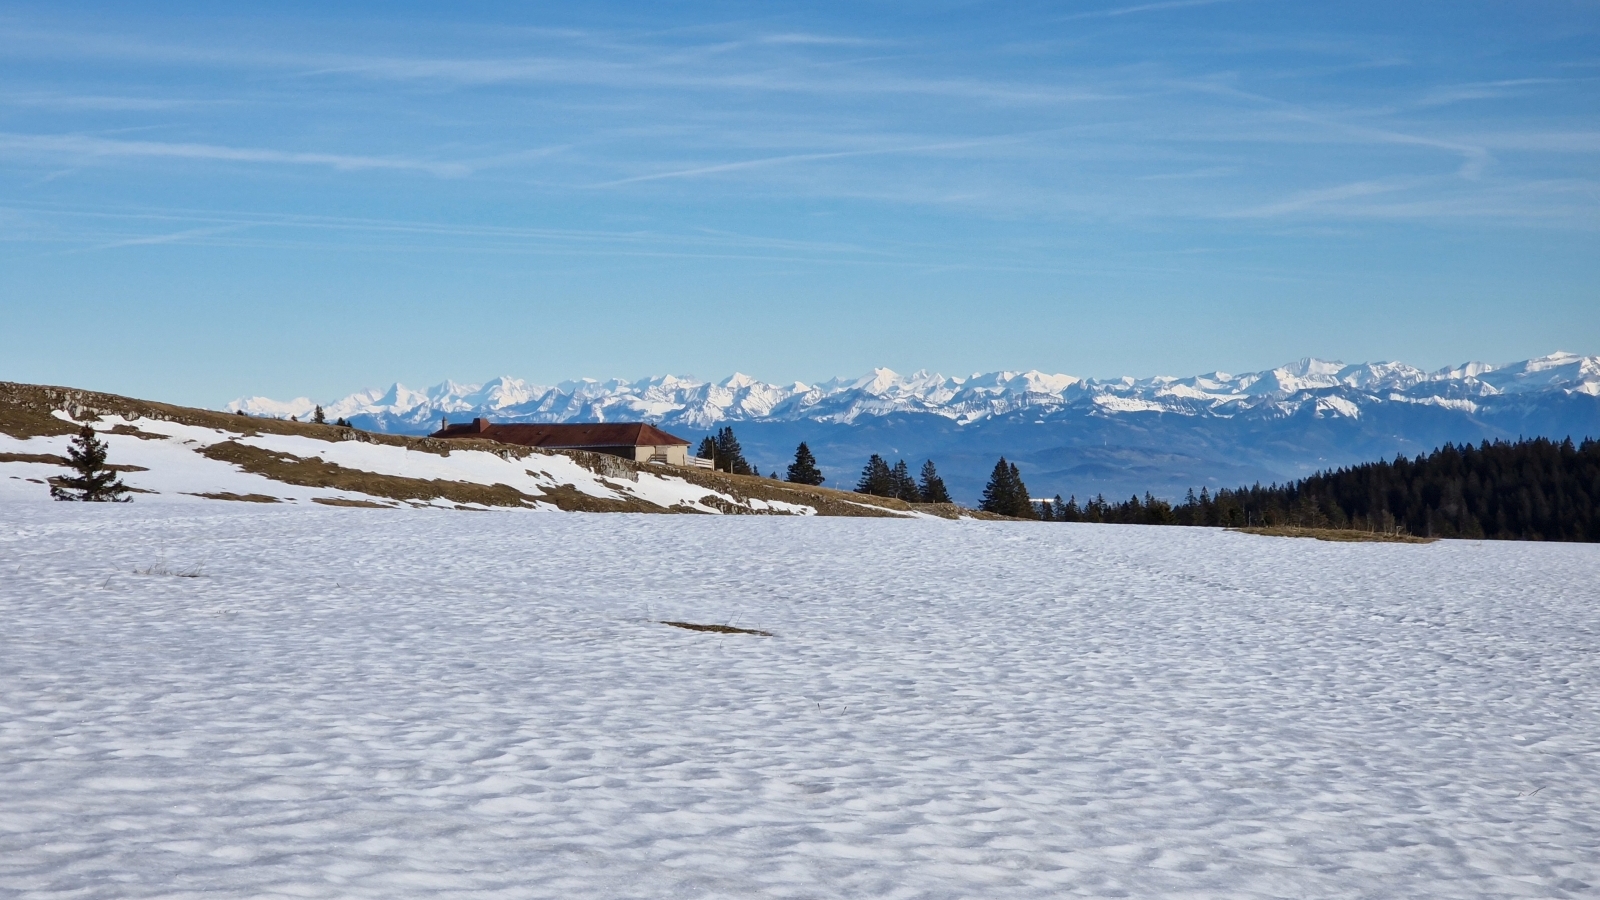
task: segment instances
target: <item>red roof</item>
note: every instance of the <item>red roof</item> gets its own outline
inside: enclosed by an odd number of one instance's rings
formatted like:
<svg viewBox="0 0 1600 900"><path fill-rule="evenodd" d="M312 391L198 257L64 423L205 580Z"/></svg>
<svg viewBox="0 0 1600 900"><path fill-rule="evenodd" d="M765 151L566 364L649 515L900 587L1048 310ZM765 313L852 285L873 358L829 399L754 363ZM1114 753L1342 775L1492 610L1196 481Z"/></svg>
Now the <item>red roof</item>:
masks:
<svg viewBox="0 0 1600 900"><path fill-rule="evenodd" d="M478 437L505 443L552 449L578 449L596 447L687 445L689 441L674 436L646 423L512 424L493 424L483 420L475 420L469 424L451 425L431 436L442 438Z"/></svg>

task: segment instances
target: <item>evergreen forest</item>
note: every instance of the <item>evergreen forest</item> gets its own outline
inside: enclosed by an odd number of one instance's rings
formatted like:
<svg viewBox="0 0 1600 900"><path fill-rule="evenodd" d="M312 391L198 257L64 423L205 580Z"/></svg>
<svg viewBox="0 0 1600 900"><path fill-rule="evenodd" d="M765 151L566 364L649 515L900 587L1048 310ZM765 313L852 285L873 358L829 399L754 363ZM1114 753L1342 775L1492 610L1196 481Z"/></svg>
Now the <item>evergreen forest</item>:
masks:
<svg viewBox="0 0 1600 900"><path fill-rule="evenodd" d="M1202 526L1290 526L1404 533L1427 537L1600 542L1600 440L1586 439L1580 444L1543 438L1442 446L1428 455L1363 464L1321 473L1288 484L1193 492L1176 506L1149 494L1117 503L1098 497L1080 505L1075 497L1064 502L1058 497L1041 505L1041 518L1055 521Z"/></svg>
<svg viewBox="0 0 1600 900"><path fill-rule="evenodd" d="M952 501L942 478L931 460L925 461L920 471L920 480L912 476L905 460L899 460L891 467L882 456L873 453L864 467L855 492L876 496L896 498L911 503L948 503Z"/></svg>

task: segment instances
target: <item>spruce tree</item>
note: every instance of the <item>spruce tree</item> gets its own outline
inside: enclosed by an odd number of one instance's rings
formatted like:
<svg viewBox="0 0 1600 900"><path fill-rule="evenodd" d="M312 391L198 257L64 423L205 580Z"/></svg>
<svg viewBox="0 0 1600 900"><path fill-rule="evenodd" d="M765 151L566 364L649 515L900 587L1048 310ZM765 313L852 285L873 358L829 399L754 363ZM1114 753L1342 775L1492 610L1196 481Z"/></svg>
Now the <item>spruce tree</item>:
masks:
<svg viewBox="0 0 1600 900"><path fill-rule="evenodd" d="M1027 489L1016 466L1013 462L1009 467L1009 473L1013 491L1012 510L1008 515L1019 518L1038 518L1038 513L1034 508Z"/></svg>
<svg viewBox="0 0 1600 900"><path fill-rule="evenodd" d="M880 455L873 454L864 468L855 492L876 496L889 497L894 496L893 474L890 468Z"/></svg>
<svg viewBox="0 0 1600 900"><path fill-rule="evenodd" d="M751 468L742 453L742 449L730 425L718 430L714 444L716 453L716 467L733 474L747 475L751 474Z"/></svg>
<svg viewBox="0 0 1600 900"><path fill-rule="evenodd" d="M1009 515L1015 504L1015 489L1012 479L1011 469L1005 458L1000 457L983 492L980 504L981 510L1001 515Z"/></svg>
<svg viewBox="0 0 1600 900"><path fill-rule="evenodd" d="M315 408L311 421L315 424L326 424L325 414L323 409L319 404Z"/></svg>
<svg viewBox="0 0 1600 900"><path fill-rule="evenodd" d="M984 491L980 509L1015 518L1038 518L1038 512L1034 508L1016 465L1008 463L1003 456L998 462Z"/></svg>
<svg viewBox="0 0 1600 900"><path fill-rule="evenodd" d="M933 461L927 459L921 469L921 478L919 489L925 503L949 503L953 502L942 479L938 474Z"/></svg>
<svg viewBox="0 0 1600 900"><path fill-rule="evenodd" d="M114 502L130 502L132 498L121 496L129 490L106 465L107 448L91 427L85 424L68 448L69 466L78 473L76 477L60 477L51 488L51 496L58 501Z"/></svg>
<svg viewBox="0 0 1600 900"><path fill-rule="evenodd" d="M703 439L698 448L696 454L697 458L711 460L715 461L718 457L715 439L710 436L708 436Z"/></svg>
<svg viewBox="0 0 1600 900"><path fill-rule="evenodd" d="M1083 520L1083 515L1077 503L1075 495L1071 495L1065 507L1061 506L1058 501L1057 508L1057 513L1058 521L1069 522L1078 522ZM1057 498L1059 502L1059 494Z"/></svg>
<svg viewBox="0 0 1600 900"><path fill-rule="evenodd" d="M919 503L923 502L922 494L914 478L910 475L908 467L904 460L899 460L891 470L891 479L894 491L893 496L909 503Z"/></svg>
<svg viewBox="0 0 1600 900"><path fill-rule="evenodd" d="M801 442L796 449L794 462L787 469L787 482L815 486L822 484L825 478L816 465L815 458L805 442Z"/></svg>

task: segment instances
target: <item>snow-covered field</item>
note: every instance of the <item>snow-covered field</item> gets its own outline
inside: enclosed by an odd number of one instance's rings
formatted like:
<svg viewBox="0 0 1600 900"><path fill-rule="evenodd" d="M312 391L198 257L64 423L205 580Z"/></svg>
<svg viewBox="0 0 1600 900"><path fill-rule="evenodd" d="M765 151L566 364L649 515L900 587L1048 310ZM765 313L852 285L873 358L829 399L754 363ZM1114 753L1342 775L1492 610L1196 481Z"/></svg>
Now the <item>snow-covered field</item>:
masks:
<svg viewBox="0 0 1600 900"><path fill-rule="evenodd" d="M127 507L6 500L0 522L0 895L26 897L900 897L1582 897L1600 892L1600 547L1504 543L1332 544L1190 529L900 520L485 513L209 504L145 497ZM658 620L727 624L772 631L774 637L684 631Z"/></svg>
<svg viewBox="0 0 1600 900"><path fill-rule="evenodd" d="M256 434L248 435L150 418L126 419L120 416L101 416L93 424L108 448L108 460L113 464L138 466L139 470L120 477L129 486L169 501L215 493L259 496L280 502L361 501L389 504L395 501L354 491L293 485L241 470L235 464L202 456L203 449L226 441L304 460L316 460L350 470L400 478L505 486L535 497L551 489L568 485L578 493L609 500L638 499L657 506L718 515L722 510L705 502L709 498L762 513L813 515L813 507L775 500L737 498L687 482L667 468L608 479L561 454L535 453L523 458L505 457L479 450L456 449L447 456L390 445L292 435ZM70 473L61 463L0 458L0 503L33 501L48 494L48 478ZM67 457L73 437L69 435L39 436L23 439L0 433L0 455ZM531 509L554 512L556 505L533 500ZM440 498L420 504L452 508L457 505ZM143 436L110 433L119 426L138 430ZM80 424L62 411L54 414L63 421ZM197 499L192 503L233 502Z"/></svg>

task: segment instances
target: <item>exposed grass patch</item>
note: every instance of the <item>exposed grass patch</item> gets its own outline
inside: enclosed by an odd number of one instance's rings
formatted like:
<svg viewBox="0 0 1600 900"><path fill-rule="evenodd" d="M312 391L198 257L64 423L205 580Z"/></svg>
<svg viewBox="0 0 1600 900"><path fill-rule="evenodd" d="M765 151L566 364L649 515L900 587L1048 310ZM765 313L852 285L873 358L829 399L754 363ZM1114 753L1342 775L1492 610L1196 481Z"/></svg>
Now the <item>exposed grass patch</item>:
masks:
<svg viewBox="0 0 1600 900"><path fill-rule="evenodd" d="M430 501L440 498L456 503L506 507L521 507L531 505L538 499L503 484L485 485L436 479L430 480L383 475L347 468L316 458L304 458L251 446L229 440L210 445L198 452L209 458L234 464L244 471L260 475L282 483L358 493L398 500Z"/></svg>
<svg viewBox="0 0 1600 900"><path fill-rule="evenodd" d="M1347 529L1307 528L1291 526L1234 527L1227 530L1263 536L1311 538L1327 541L1340 542L1379 542L1421 544L1432 543L1439 538L1421 537L1405 534L1360 531Z"/></svg>
<svg viewBox="0 0 1600 900"><path fill-rule="evenodd" d="M463 442L367 432L352 428L247 416L180 406L67 387L0 382L0 432L18 438L76 434L79 428L52 415L58 409L81 421L116 415L130 420L147 419L173 422L247 436L262 434L296 435L331 442L354 440L446 456ZM473 449L486 449L508 458L521 458L534 450L484 441L472 441ZM111 432L151 439L165 439L162 435L125 424L111 428Z"/></svg>
<svg viewBox="0 0 1600 900"><path fill-rule="evenodd" d="M210 492L206 493L196 493L191 495L208 499L260 503L280 503L280 499L272 496L254 493L246 494L240 494L229 492Z"/></svg>
<svg viewBox="0 0 1600 900"><path fill-rule="evenodd" d="M705 632L737 634L751 634L761 636L773 636L771 632L755 629L747 629L726 625L714 625L700 624L677 621L662 620L660 624L665 624L670 626L694 631Z"/></svg>
<svg viewBox="0 0 1600 900"><path fill-rule="evenodd" d="M700 469L672 467L651 467L648 471L682 478L692 484L710 489L745 502L756 499L811 506L822 516L880 517L898 517L910 512L914 507L902 501L859 494L827 488L793 484L773 479ZM737 509L731 511L740 513L783 514L787 511Z"/></svg>
<svg viewBox="0 0 1600 900"><path fill-rule="evenodd" d="M0 463L36 463L61 466L68 466L68 460L64 457L52 454L32 454L0 452Z"/></svg>
<svg viewBox="0 0 1600 900"><path fill-rule="evenodd" d="M118 435L132 436L144 440L164 440L168 437L163 434L147 431L125 424L118 424L109 429L107 433Z"/></svg>
<svg viewBox="0 0 1600 900"><path fill-rule="evenodd" d="M319 504L338 507L387 509L393 509L394 507L381 503L364 500L337 498L322 498L312 498L312 502Z"/></svg>
<svg viewBox="0 0 1600 900"><path fill-rule="evenodd" d="M29 454L0 452L0 463L11 462L39 463L66 467L70 465L67 458L53 454ZM115 472L138 472L149 471L147 467L127 464L106 464L104 469Z"/></svg>
<svg viewBox="0 0 1600 900"><path fill-rule="evenodd" d="M244 470L282 483L363 494L395 500L429 502L441 498L454 504L518 508L532 506L539 502L549 503L563 510L599 512L663 512L663 508L638 499L616 499L596 497L583 493L569 484L548 488L537 494L527 494L502 483L487 485L461 481L431 480L379 474L343 467L318 458L304 458L243 444L229 440L210 445L199 452L210 458L231 463Z"/></svg>
<svg viewBox="0 0 1600 900"><path fill-rule="evenodd" d="M52 487L56 488L73 489L67 482L66 476L52 476L47 479L47 483ZM141 488L129 485L124 488L128 493L154 495L160 492ZM112 469L112 466L107 466L106 469ZM138 471L144 471L142 468ZM27 479L32 481L35 479Z"/></svg>
<svg viewBox="0 0 1600 900"><path fill-rule="evenodd" d="M923 513L934 515L949 519L968 518L987 521L1032 521L1027 519L1019 519L982 510L963 507L955 503L925 504L909 504L910 508Z"/></svg>
<svg viewBox="0 0 1600 900"><path fill-rule="evenodd" d="M0 432L19 439L41 436L69 435L77 433L78 429L70 424L55 417L51 413L59 407L54 398L45 395L44 391L34 386L0 382Z"/></svg>
<svg viewBox="0 0 1600 900"><path fill-rule="evenodd" d="M663 507L635 497L629 497L621 499L597 497L587 494L568 484L540 489L544 492L537 498L566 511L603 512L637 512L660 513L673 511Z"/></svg>

